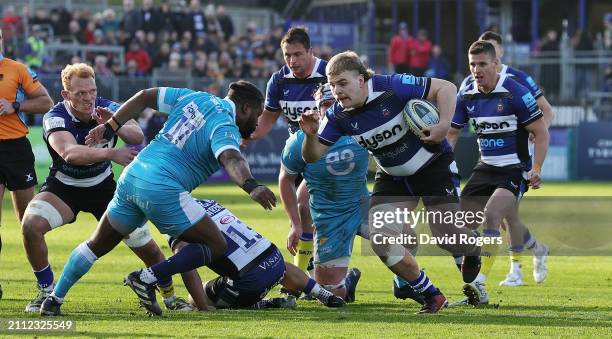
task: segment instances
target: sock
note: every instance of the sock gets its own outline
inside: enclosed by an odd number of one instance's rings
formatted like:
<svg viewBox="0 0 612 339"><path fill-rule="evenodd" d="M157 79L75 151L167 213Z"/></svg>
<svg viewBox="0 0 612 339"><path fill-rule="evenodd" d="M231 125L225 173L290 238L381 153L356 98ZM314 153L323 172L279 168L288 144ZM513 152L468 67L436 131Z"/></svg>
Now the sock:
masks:
<svg viewBox="0 0 612 339"><path fill-rule="evenodd" d="M52 270L50 264L46 266L46 267L39 271L34 271L34 273L37 279L38 285L44 290L48 291L53 289L53 287L54 275Z"/></svg>
<svg viewBox="0 0 612 339"><path fill-rule="evenodd" d="M454 260L456 265L459 270L460 271L461 271L461 267L463 259L463 257L461 256L453 256Z"/></svg>
<svg viewBox="0 0 612 339"><path fill-rule="evenodd" d="M171 278L169 282L163 283L159 280L158 281L158 286L160 293L162 296L164 300L170 300L174 299L174 288Z"/></svg>
<svg viewBox="0 0 612 339"><path fill-rule="evenodd" d="M511 268L511 272L513 272L520 271L521 267L521 259L524 248L521 244L516 246L511 246L510 248Z"/></svg>
<svg viewBox="0 0 612 339"><path fill-rule="evenodd" d="M532 250L537 246L537 242L535 238L530 234L529 230L526 230L526 231L523 236L523 242L524 248L526 248L530 250Z"/></svg>
<svg viewBox="0 0 612 339"><path fill-rule="evenodd" d="M481 271L485 276L488 275L491 269L496 258L495 254L498 246L499 245L491 243L492 244L484 244L481 249L481 256L482 264ZM483 237L499 237L501 233L497 230L485 229L483 232Z"/></svg>
<svg viewBox="0 0 612 339"><path fill-rule="evenodd" d="M395 283L397 287L402 288L410 283L401 277L397 275L394 275L394 283Z"/></svg>
<svg viewBox="0 0 612 339"><path fill-rule="evenodd" d="M98 258L95 255L88 246L86 242L82 242L78 247L74 249L70 256L56 285L52 294L61 300L63 299L69 290L82 276L88 272Z"/></svg>
<svg viewBox="0 0 612 339"><path fill-rule="evenodd" d="M313 233L303 233L298 244L297 249L297 253L294 257L294 265L298 266L302 271L307 272L309 262L312 256L313 250Z"/></svg>
<svg viewBox="0 0 612 339"><path fill-rule="evenodd" d="M204 244L198 243L191 243L183 248L173 256L160 263L154 265L149 268L150 271L158 281L163 281L164 278L168 278L177 273L183 273L206 265L210 263L212 258L210 248Z"/></svg>
<svg viewBox="0 0 612 339"><path fill-rule="evenodd" d="M313 296L318 293L318 290L320 290L320 287L313 278L309 278L307 283L303 291L305 294L309 295L313 292Z"/></svg>
<svg viewBox="0 0 612 339"><path fill-rule="evenodd" d="M415 291L421 294L426 297L431 296L439 292L439 291L428 278L425 272L421 270L418 278L412 281L407 282L412 286Z"/></svg>

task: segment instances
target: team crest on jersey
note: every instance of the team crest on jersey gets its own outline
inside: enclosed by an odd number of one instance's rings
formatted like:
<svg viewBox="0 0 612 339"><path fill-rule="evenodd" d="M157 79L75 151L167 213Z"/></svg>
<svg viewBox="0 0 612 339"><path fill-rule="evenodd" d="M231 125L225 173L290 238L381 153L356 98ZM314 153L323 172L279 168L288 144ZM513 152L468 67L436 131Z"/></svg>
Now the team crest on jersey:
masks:
<svg viewBox="0 0 612 339"><path fill-rule="evenodd" d="M283 95L286 97L289 95L290 91L289 89L285 89L287 90L283 90Z"/></svg>
<svg viewBox="0 0 612 339"><path fill-rule="evenodd" d="M387 107L381 106L382 115L386 117L390 115L391 113L389 109Z"/></svg>
<svg viewBox="0 0 612 339"><path fill-rule="evenodd" d="M354 131L355 130L359 130L358 123L359 122L353 122L355 123L350 123L350 124Z"/></svg>
<svg viewBox="0 0 612 339"><path fill-rule="evenodd" d="M504 107L501 100L498 103L497 107L497 111L499 112L503 112L504 108Z"/></svg>
<svg viewBox="0 0 612 339"><path fill-rule="evenodd" d="M471 106L466 106L467 110L468 110L468 114L473 114L475 110L475 105Z"/></svg>

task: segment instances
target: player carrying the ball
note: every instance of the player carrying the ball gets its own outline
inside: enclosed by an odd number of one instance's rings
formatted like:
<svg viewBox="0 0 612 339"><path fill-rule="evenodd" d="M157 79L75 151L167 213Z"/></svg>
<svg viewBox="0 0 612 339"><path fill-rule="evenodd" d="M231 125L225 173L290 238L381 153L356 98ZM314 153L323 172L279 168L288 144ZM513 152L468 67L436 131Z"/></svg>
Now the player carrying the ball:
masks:
<svg viewBox="0 0 612 339"><path fill-rule="evenodd" d="M406 74L376 75L364 65L357 54L349 50L332 57L326 68L326 74L334 97L337 101L326 113L320 124L317 112L302 113L300 124L306 136L302 149L302 157L309 163L316 162L342 135L349 135L372 154L378 165L370 208L395 208L414 209L422 197L428 210L458 210L458 182L454 181L456 170L452 150L445 138L455 106L456 86L445 80L412 76ZM401 288L417 292L425 304L419 313L436 313L447 303L446 299L419 267L413 255L401 245L379 246L371 242L374 251L397 277L396 296ZM410 131L402 113L409 99L423 99L436 100L441 112L438 124L425 128L428 135L420 138ZM467 255L463 263L463 277L465 282L471 282L479 272L480 264L477 248L473 246L443 245L445 249L454 254ZM455 228L452 224L429 224L434 235L466 233L471 236L470 230ZM377 231L391 236L405 231L411 225L399 224L379 229L369 228L372 237Z"/></svg>

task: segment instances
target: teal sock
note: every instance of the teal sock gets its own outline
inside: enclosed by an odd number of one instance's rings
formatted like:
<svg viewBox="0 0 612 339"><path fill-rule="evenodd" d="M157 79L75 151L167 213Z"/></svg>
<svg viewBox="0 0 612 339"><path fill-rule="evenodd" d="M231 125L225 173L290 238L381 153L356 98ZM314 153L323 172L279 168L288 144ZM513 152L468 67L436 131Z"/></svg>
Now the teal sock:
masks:
<svg viewBox="0 0 612 339"><path fill-rule="evenodd" d="M78 247L73 250L54 289L53 295L59 298L63 299L71 287L85 274L90 270L96 260L98 259L85 242L83 242Z"/></svg>

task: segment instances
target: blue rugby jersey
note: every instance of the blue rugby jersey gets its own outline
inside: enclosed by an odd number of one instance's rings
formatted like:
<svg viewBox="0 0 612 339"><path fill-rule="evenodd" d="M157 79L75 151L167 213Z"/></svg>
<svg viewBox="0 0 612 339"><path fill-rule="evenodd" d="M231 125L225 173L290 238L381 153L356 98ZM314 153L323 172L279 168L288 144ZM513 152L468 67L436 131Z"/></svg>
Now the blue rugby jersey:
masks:
<svg viewBox="0 0 612 339"><path fill-rule="evenodd" d="M481 93L474 82L470 83L458 93L457 98L456 110L451 124L453 128L462 129L469 120L478 137L479 148L482 162L494 166L502 167L510 165L522 164L526 170L529 165L528 132L524 127L537 120L540 119L543 115L534 97L529 90L520 84L511 75L505 74L500 76L495 88L491 93Z"/></svg>
<svg viewBox="0 0 612 339"><path fill-rule="evenodd" d="M307 110L313 110L317 108L313 95L318 86L327 82L325 74L325 69L327 62L316 57L313 71L311 75L304 79L299 79L295 77L289 67L285 65L271 76L267 84L265 106L267 110L276 112L281 111L288 121L290 135L299 130L299 118L302 113Z"/></svg>
<svg viewBox="0 0 612 339"><path fill-rule="evenodd" d="M359 144L370 152L381 169L389 175L398 176L408 176L415 173L440 154L453 151L445 139L441 144L433 145L425 144L409 129L402 113L407 102L411 99L425 99L428 95L431 79L404 74L375 75L367 81L368 91L368 98L365 105L356 109L344 109L338 102L329 108L321 122L319 130L319 140L322 144L331 145L337 141L343 135L349 135Z"/></svg>
<svg viewBox="0 0 612 339"><path fill-rule="evenodd" d="M52 159L49 176L54 177L64 184L77 187L90 187L98 184L112 174L111 164L110 160L100 162L87 165L75 165L67 163L51 146L48 139L53 132L60 131L68 131L73 135L79 145L85 145L85 137L88 135L89 131L97 126L97 122L92 119L85 122L78 119L70 110L67 103L64 101L57 104L47 113L43 116L43 138L46 144ZM97 96L95 103L95 107L104 107L114 112L119 108L119 104ZM98 148L114 147L117 141L117 135L113 139L108 142L97 145Z"/></svg>
<svg viewBox="0 0 612 339"><path fill-rule="evenodd" d="M536 99L543 95L542 91L531 76L519 70L504 64L502 64L502 69L499 75L504 75L506 74L512 77L512 79L518 82L529 90L535 99ZM473 76L469 75L462 82L460 87L460 91L466 86L474 81Z"/></svg>

